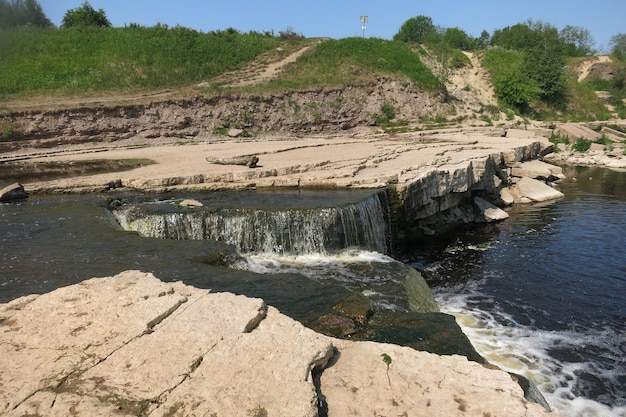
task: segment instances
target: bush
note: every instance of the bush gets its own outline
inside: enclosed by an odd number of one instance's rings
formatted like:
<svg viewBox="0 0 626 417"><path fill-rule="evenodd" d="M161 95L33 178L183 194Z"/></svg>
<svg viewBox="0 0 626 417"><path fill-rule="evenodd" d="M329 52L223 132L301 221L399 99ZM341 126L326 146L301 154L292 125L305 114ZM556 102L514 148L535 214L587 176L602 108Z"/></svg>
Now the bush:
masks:
<svg viewBox="0 0 626 417"><path fill-rule="evenodd" d="M576 140L572 146L572 149L577 152L583 153L588 151L590 149L592 142L591 140L585 139L581 137Z"/></svg>
<svg viewBox="0 0 626 417"><path fill-rule="evenodd" d="M112 27L111 23L106 16L105 12L102 8L97 11L86 1L80 7L75 9L71 9L66 12L62 21L61 27L66 28L87 26L106 27Z"/></svg>

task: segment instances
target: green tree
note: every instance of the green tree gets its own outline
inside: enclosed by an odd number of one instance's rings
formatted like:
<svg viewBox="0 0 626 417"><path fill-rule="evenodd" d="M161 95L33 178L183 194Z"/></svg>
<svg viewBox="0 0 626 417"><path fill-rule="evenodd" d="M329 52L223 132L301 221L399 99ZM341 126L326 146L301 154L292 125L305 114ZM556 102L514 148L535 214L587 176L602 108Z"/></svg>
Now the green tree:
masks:
<svg viewBox="0 0 626 417"><path fill-rule="evenodd" d="M111 23L107 18L104 10L100 9L96 11L86 0L81 7L75 9L71 9L66 12L62 21L61 28L80 27L89 26L108 27L112 27Z"/></svg>
<svg viewBox="0 0 626 417"><path fill-rule="evenodd" d="M473 41L471 37L465 32L457 27L446 29L443 35L443 40L451 47L456 48L462 50L467 50L472 49Z"/></svg>
<svg viewBox="0 0 626 417"><path fill-rule="evenodd" d="M568 56L577 57L594 55L596 51L594 47L595 43L591 34L588 30L577 26L567 25L558 33L565 44L565 54Z"/></svg>
<svg viewBox="0 0 626 417"><path fill-rule="evenodd" d="M483 49L487 47L490 43L491 39L490 33L485 30L484 29L481 33L480 37L474 39L474 47L477 49Z"/></svg>
<svg viewBox="0 0 626 417"><path fill-rule="evenodd" d="M621 59L626 58L626 33L620 33L613 36L610 42L611 52L616 58Z"/></svg>
<svg viewBox="0 0 626 417"><path fill-rule="evenodd" d="M530 45L535 45L538 41L538 34L533 31L527 24L519 23L518 24L498 30L495 30L491 38L491 45L513 50L525 50Z"/></svg>
<svg viewBox="0 0 626 417"><path fill-rule="evenodd" d="M14 0L10 1L6 0L0 0L0 28L6 28L24 26L49 27L54 25L44 13L39 3L35 0Z"/></svg>
<svg viewBox="0 0 626 417"><path fill-rule="evenodd" d="M394 40L410 43L422 43L430 36L437 34L437 30L430 17L420 15L407 20L401 27L398 33L394 36Z"/></svg>

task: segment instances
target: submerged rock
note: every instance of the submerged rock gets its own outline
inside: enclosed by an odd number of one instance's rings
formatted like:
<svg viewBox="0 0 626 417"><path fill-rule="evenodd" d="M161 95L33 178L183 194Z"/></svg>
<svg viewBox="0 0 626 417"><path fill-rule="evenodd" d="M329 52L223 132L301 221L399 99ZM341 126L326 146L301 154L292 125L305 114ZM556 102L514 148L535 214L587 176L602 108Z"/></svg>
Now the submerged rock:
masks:
<svg viewBox="0 0 626 417"><path fill-rule="evenodd" d="M0 189L0 202L7 202L18 201L23 200L28 198L28 194L25 190L23 185L19 183L15 183Z"/></svg>

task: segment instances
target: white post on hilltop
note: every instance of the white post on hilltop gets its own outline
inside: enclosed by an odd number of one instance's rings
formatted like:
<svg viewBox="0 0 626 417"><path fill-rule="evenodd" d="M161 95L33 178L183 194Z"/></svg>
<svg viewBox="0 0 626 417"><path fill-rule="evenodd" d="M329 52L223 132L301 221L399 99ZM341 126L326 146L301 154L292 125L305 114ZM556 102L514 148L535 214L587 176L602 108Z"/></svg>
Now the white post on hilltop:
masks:
<svg viewBox="0 0 626 417"><path fill-rule="evenodd" d="M364 37L365 37L366 25L367 27L368 20L368 16L360 16L360 20L362 28L363 36Z"/></svg>

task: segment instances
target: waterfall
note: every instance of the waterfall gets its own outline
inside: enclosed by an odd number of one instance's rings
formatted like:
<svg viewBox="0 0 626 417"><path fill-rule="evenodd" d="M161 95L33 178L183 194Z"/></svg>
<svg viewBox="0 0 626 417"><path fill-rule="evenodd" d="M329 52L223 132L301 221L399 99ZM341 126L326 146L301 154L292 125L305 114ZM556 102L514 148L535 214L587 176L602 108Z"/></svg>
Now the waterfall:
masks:
<svg viewBox="0 0 626 417"><path fill-rule="evenodd" d="M217 210L202 208L191 209L176 207L173 202L145 203L127 205L113 211L113 215L123 229L136 232L145 237L182 240L186 239L222 241L237 247L241 254L256 253L271 253L296 255L318 253L322 254L343 249L356 248L387 254L390 250L388 219L388 206L385 193L381 192L372 195L356 203L337 207L294 209L284 209L224 208Z"/></svg>

